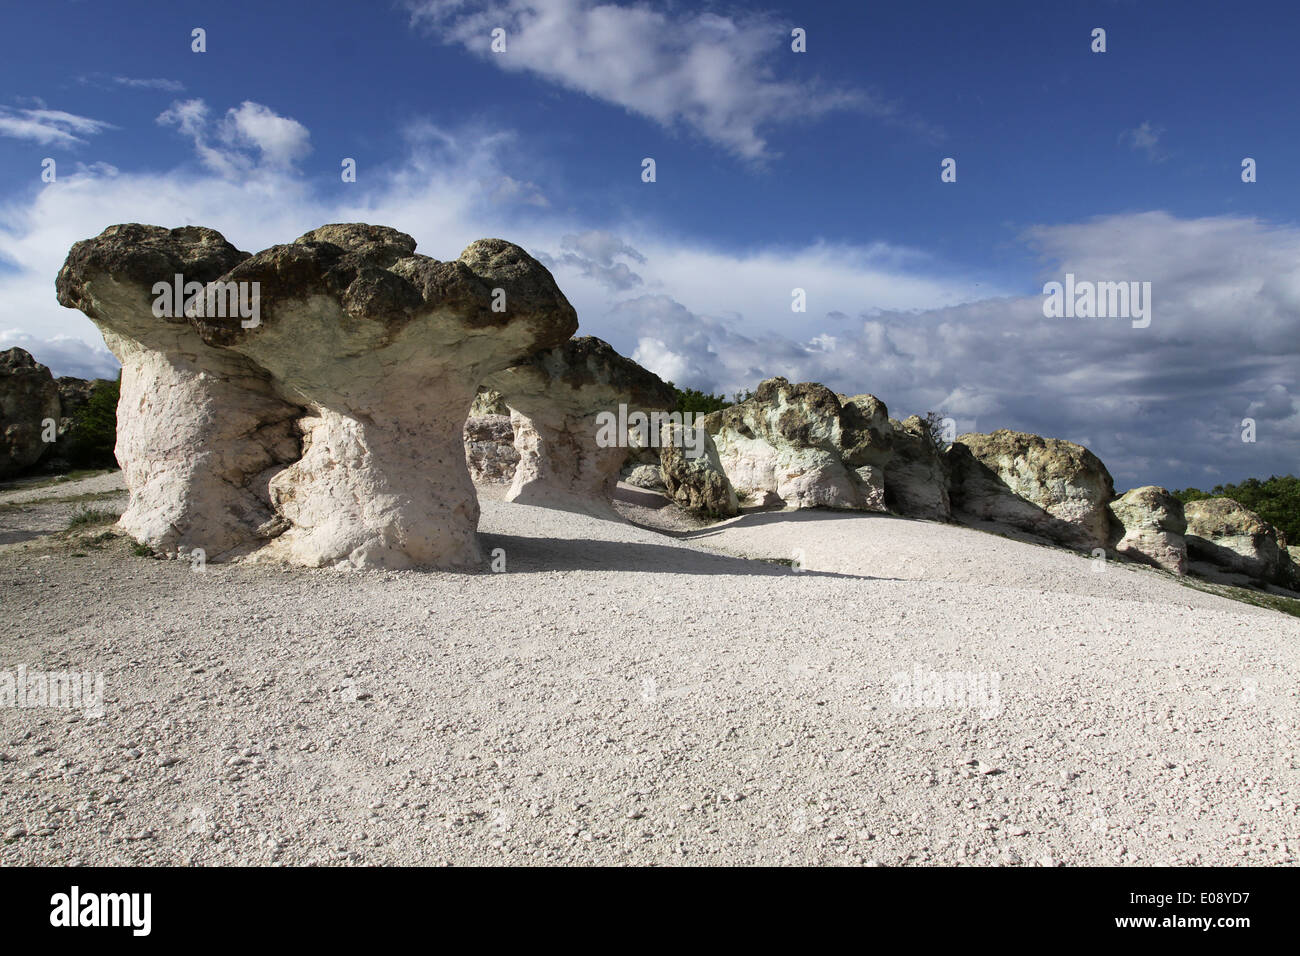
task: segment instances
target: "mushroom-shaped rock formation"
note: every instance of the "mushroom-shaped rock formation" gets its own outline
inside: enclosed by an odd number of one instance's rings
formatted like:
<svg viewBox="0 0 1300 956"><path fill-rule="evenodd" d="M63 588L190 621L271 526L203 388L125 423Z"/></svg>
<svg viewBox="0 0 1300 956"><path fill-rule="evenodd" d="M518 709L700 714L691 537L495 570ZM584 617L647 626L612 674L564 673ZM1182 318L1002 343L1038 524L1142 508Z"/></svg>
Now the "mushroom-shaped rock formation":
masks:
<svg viewBox="0 0 1300 956"><path fill-rule="evenodd" d="M1154 564L1179 575L1186 574L1187 546L1184 537L1187 527L1183 504L1165 489L1157 486L1144 486L1130 490L1109 504L1109 508L1122 527L1123 532L1115 547L1116 551L1140 561Z"/></svg>
<svg viewBox="0 0 1300 956"><path fill-rule="evenodd" d="M209 559L261 544L274 525L268 482L300 453L292 422L302 411L276 395L266 372L238 354L205 345L176 303L154 293L157 282L171 289L177 275L183 283L209 284L248 257L213 230L190 226L174 229L128 223L107 228L99 237L75 243L56 281L59 303L82 311L94 321L123 367L118 413L116 453L131 497L119 524L129 535L171 557L201 548Z"/></svg>
<svg viewBox="0 0 1300 956"><path fill-rule="evenodd" d="M1224 570L1289 588L1300 588L1300 571L1292 561L1283 535L1273 526L1233 499L1218 497L1189 502L1185 506L1187 547L1192 560L1210 563Z"/></svg>
<svg viewBox="0 0 1300 956"><path fill-rule="evenodd" d="M237 317L194 316L191 320L206 343L241 354L269 372L279 391L310 411L302 420L303 457L270 481L271 500L288 525L264 555L312 566L346 562L355 567L467 566L482 560L476 536L478 504L465 463L463 427L482 378L565 341L576 330L578 317L545 268L519 247L499 239L477 240L454 261L443 262L414 253L415 240L391 228L360 224L334 224L314 229L290 244L274 246L241 262L221 278L228 283L258 283L261 321L249 327Z"/></svg>
<svg viewBox="0 0 1300 956"><path fill-rule="evenodd" d="M441 262L415 253L412 238L387 227L336 223L250 257L209 229L123 225L74 246L58 279L59 301L91 316L124 366L117 452L132 497L122 527L164 554L202 548L210 558L249 552L298 564L403 567L477 564L477 503L465 465L462 426L482 377L566 340L577 327L576 315L546 269L513 244L493 239L475 241L453 262ZM186 305L153 294L156 283L170 289L175 279ZM189 284L204 294L191 299Z"/></svg>
<svg viewBox="0 0 1300 956"><path fill-rule="evenodd" d="M52 446L46 441L48 422L54 422L56 430L60 414L60 396L59 389L48 368L37 362L27 351L17 348L0 351L0 478L18 474L36 464Z"/></svg>
<svg viewBox="0 0 1300 956"><path fill-rule="evenodd" d="M984 434L967 434L959 437L947 454L950 465L953 507L971 517L1019 528L1068 547L1085 550L1106 547L1110 536L1110 518L1106 506L1114 497L1113 480L1102 462L1086 448L1068 441L1005 430Z"/></svg>
<svg viewBox="0 0 1300 956"><path fill-rule="evenodd" d="M675 395L666 383L598 338L584 336L532 356L526 361L488 377L487 386L498 391L512 411L516 448L521 456L507 501L603 515L614 513L609 500L629 451L627 425L638 422L637 413L648 417L673 406Z"/></svg>

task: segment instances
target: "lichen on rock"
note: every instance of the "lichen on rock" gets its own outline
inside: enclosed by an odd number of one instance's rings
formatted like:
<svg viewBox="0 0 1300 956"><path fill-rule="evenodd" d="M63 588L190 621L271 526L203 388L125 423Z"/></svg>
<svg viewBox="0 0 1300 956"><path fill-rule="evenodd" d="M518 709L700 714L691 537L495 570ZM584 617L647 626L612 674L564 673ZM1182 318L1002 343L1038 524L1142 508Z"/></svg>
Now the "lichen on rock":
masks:
<svg viewBox="0 0 1300 956"><path fill-rule="evenodd" d="M1183 504L1164 488L1151 485L1132 489L1108 505L1122 531L1114 549L1137 560L1153 564L1179 575L1186 574L1187 546L1184 537L1187 527Z"/></svg>
<svg viewBox="0 0 1300 956"><path fill-rule="evenodd" d="M1002 429L989 434L961 435L947 452L954 508L968 516L1023 530L1068 547L1084 550L1107 547L1110 539L1110 517L1106 507L1114 497L1113 480L1102 462L1086 448L1072 442Z"/></svg>

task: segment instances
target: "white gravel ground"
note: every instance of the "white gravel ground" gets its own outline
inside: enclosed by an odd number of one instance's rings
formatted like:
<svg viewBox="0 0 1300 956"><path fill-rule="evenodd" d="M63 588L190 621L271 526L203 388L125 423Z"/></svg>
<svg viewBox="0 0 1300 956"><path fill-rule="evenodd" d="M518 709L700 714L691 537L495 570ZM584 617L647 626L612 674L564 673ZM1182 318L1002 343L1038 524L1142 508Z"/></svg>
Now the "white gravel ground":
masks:
<svg viewBox="0 0 1300 956"><path fill-rule="evenodd" d="M0 667L103 672L106 713L0 708L0 863L417 863L1292 864L1299 848L1300 619L1192 590L1158 572L1115 564L1096 574L1088 558L951 526L871 515L751 514L723 527L664 535L611 521L484 500L485 546L505 550L505 573L350 573L209 564L206 570L135 556L125 539L61 534L72 506L0 507L0 536L26 521L30 535L0 546ZM897 675L974 673L982 697L949 680L940 699L904 700ZM808 572L741 556L789 560L798 548Z"/></svg>

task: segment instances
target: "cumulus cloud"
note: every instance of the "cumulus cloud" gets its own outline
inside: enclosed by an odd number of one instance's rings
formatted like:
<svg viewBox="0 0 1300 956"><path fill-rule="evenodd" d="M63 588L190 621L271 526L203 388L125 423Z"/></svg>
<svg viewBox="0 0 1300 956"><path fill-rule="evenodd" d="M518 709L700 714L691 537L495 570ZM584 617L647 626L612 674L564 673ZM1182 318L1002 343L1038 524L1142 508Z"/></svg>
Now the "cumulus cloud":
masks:
<svg viewBox="0 0 1300 956"><path fill-rule="evenodd" d="M762 159L770 153L764 129L780 123L811 119L835 110L850 109L919 126L901 117L897 107L868 92L827 87L814 81L781 79L776 66L789 51L791 26L763 14L724 15L659 10L645 3L623 6L589 0L512 0L499 4L458 0L409 2L413 24L449 44L459 44L505 70L527 72L563 87L615 105L671 128L679 123L746 159ZM493 29L506 29L506 53L489 52Z"/></svg>
<svg viewBox="0 0 1300 956"><path fill-rule="evenodd" d="M249 100L230 110L217 122L210 122L208 105L201 98L175 102L156 118L160 125L174 126L192 140L198 157L210 170L228 178L269 171L287 171L311 151L309 130L296 120L278 115L267 106Z"/></svg>
<svg viewBox="0 0 1300 956"><path fill-rule="evenodd" d="M106 122L62 111L43 108L14 109L0 106L0 136L30 140L42 145L52 145L66 148L86 143L87 137L115 127Z"/></svg>
<svg viewBox="0 0 1300 956"><path fill-rule="evenodd" d="M97 347L77 337L65 335L57 335L46 338L40 338L17 329L0 329L0 350L17 347L25 350L49 367L56 376L66 375L85 379L102 378L116 378L121 366L112 354L102 345Z"/></svg>
<svg viewBox="0 0 1300 956"><path fill-rule="evenodd" d="M1046 319L1041 296L1005 296L928 309L876 310L836 320L833 331L810 335L782 334L747 318L700 313L675 301L644 298L625 301L609 313L610 324L637 329L637 354L663 375L678 375L677 384L730 393L769 375L820 381L842 392L869 391L884 399L897 417L934 410L953 416L962 431L1007 427L1065 438L1087 445L1108 463L1121 485L1157 482L1206 485L1228 478L1295 472L1300 458L1300 412L1296 374L1300 356L1300 230L1242 217L1183 219L1155 212L1104 217L1078 224L1036 227L1024 236L1044 255L1043 278L1059 278L1067 271L1094 281L1150 280L1154 303L1151 326L1135 329L1127 319ZM1256 443L1242 443L1240 423L1245 416L1258 419Z"/></svg>
<svg viewBox="0 0 1300 956"><path fill-rule="evenodd" d="M611 232L604 230L589 230L580 234L564 235L561 240L561 253L558 257L542 252L537 253L538 258L552 270L576 270L577 274L596 281L605 287L617 292L626 291L642 284L643 279L624 262L614 261L619 258L626 258L638 263L646 262L643 255Z"/></svg>
<svg viewBox="0 0 1300 956"><path fill-rule="evenodd" d="M1093 281L1151 281L1154 301L1151 326L1135 330L1127 320L1046 319L1041 298L962 274L926 253L885 243L721 250L632 223L593 223L496 188L503 178L525 183L513 137L486 129L446 129L416 121L407 132L408 151L389 166L367 169L356 189L317 193L290 167L269 165L259 176L230 178L211 166L139 173L86 166L0 208L0 296L6 345L21 345L60 374L111 375L111 365L89 320L54 303L53 280L71 244L120 221L211 225L243 249L258 250L330 221L366 221L391 225L415 235L424 254L450 259L476 237L503 236L548 259L587 333L598 335L676 384L733 394L773 375L823 382L839 391L876 393L899 417L934 410L954 416L961 431L1013 428L1080 441L1102 456L1122 486L1151 482L1183 486L1295 471L1300 457L1297 368L1300 349L1300 229L1242 217L1183 219L1158 211L1031 228L1022 237L1042 258L1035 288L1068 272ZM205 104L174 108L176 127L202 133L212 149L223 145ZM1255 444L1240 441L1244 416L1258 421ZM806 291L807 312L792 312L792 288Z"/></svg>

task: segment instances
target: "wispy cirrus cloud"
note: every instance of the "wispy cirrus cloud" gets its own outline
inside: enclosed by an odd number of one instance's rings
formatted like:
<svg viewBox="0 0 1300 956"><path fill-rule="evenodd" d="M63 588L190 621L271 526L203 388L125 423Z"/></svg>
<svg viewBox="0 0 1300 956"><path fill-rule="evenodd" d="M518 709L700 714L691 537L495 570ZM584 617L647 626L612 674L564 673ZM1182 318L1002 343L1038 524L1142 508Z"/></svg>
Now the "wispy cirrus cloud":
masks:
<svg viewBox="0 0 1300 956"><path fill-rule="evenodd" d="M42 107L16 109L0 106L0 136L29 140L39 144L66 147L81 145L87 142L87 137L115 127L110 123L59 110L54 110Z"/></svg>
<svg viewBox="0 0 1300 956"><path fill-rule="evenodd" d="M1120 142L1128 145L1134 150L1144 153L1149 161L1156 163L1163 162L1168 158L1168 154L1160 144L1160 140L1165 132L1164 128L1153 126L1149 121L1145 121L1133 129L1126 130L1120 134Z"/></svg>
<svg viewBox="0 0 1300 956"><path fill-rule="evenodd" d="M185 85L180 81L164 78L141 78L96 72L78 76L77 80L80 84L109 89L116 88L138 90L154 90L175 93L185 92Z"/></svg>

